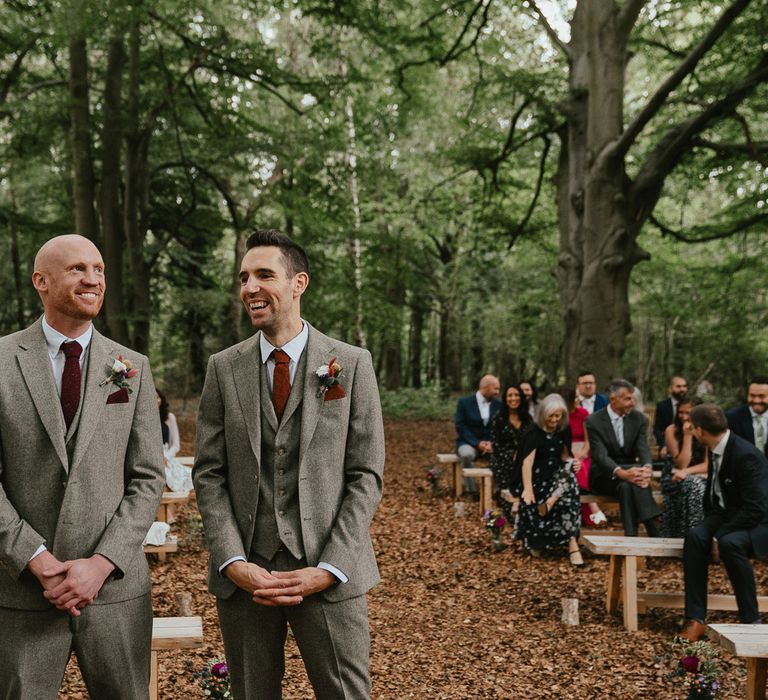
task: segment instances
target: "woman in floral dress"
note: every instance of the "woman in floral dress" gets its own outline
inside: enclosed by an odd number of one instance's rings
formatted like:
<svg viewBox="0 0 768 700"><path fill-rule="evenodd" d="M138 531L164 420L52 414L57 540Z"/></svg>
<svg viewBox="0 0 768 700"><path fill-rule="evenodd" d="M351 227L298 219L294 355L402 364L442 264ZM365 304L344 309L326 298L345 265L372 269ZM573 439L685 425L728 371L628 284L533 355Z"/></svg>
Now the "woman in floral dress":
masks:
<svg viewBox="0 0 768 700"><path fill-rule="evenodd" d="M579 469L579 460L572 460L570 430L568 426L568 411L563 398L558 394L549 394L540 403L536 415L535 426L525 438L521 447L523 492L519 518L519 533L527 550L534 556L540 556L541 550L567 546L569 558L572 565L580 566L584 564L578 545L581 514L578 487L574 471Z"/></svg>

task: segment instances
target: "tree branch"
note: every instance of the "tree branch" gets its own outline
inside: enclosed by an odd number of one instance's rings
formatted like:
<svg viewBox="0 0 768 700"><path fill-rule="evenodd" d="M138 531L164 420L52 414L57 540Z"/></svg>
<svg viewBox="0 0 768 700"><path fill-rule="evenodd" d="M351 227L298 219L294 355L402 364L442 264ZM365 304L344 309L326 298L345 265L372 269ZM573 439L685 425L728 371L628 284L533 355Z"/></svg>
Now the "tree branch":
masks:
<svg viewBox="0 0 768 700"><path fill-rule="evenodd" d="M618 29L624 37L628 37L634 26L640 13L648 0L627 0L624 6L621 10L618 17Z"/></svg>
<svg viewBox="0 0 768 700"><path fill-rule="evenodd" d="M650 222L659 229L663 236L669 236L685 243L698 243L727 238L735 234L765 223L768 219L768 212L752 216L722 228L713 225L696 227L686 232L674 230L665 225L652 215L649 218Z"/></svg>
<svg viewBox="0 0 768 700"><path fill-rule="evenodd" d="M555 47L559 49L569 61L572 59L572 53L569 47L562 41L545 16L541 11L534 0L526 0L523 5L527 5L533 11L535 19L539 22Z"/></svg>
<svg viewBox="0 0 768 700"><path fill-rule="evenodd" d="M692 140L692 146L704 148L711 150L721 155L728 156L746 155L757 161L762 165L768 167L768 162L760 156L768 155L768 141L751 141L743 143L716 142L702 138L696 138Z"/></svg>
<svg viewBox="0 0 768 700"><path fill-rule="evenodd" d="M709 31L660 87L628 126L612 149L612 155L618 158L623 158L644 127L659 111L670 94L687 76L691 74L701 59L749 4L752 0L734 0L730 7L723 13Z"/></svg>
<svg viewBox="0 0 768 700"><path fill-rule="evenodd" d="M20 49L10 69L6 75L0 86L0 106L6 101L9 91L20 75L22 63L27 54L32 48L37 41L38 35L36 34Z"/></svg>
<svg viewBox="0 0 768 700"><path fill-rule="evenodd" d="M546 161L551 145L551 140L546 134L542 138L544 142L544 147L539 165L539 171L533 197L531 202L524 216L518 224L510 233L510 239L508 243L508 249L511 249L516 241L523 233L534 211L541 192L542 185L546 171Z"/></svg>

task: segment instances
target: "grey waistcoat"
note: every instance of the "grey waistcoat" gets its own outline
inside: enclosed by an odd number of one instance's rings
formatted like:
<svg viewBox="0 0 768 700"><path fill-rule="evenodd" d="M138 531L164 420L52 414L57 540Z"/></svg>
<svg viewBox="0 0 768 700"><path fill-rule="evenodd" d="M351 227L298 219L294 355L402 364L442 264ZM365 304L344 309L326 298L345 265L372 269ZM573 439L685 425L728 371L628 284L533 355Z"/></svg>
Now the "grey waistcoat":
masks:
<svg viewBox="0 0 768 700"><path fill-rule="evenodd" d="M306 357L305 351L300 359L282 421L275 431L277 422L268 384L265 364L260 362L261 441L259 496L251 551L266 559L272 560L282 544L297 560L305 557L302 537L298 490L299 451L301 431L301 403L303 394Z"/></svg>

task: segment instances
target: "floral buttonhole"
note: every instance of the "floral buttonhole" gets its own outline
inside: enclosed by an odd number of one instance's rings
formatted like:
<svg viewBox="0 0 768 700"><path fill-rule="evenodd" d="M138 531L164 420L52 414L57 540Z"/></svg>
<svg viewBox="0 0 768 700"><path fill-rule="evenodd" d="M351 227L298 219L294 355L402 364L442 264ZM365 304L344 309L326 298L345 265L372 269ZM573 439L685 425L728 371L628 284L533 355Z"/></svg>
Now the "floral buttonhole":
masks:
<svg viewBox="0 0 768 700"><path fill-rule="evenodd" d="M126 359L120 354L108 370L108 376L105 380L101 382L99 386L103 386L110 383L121 389L125 389L128 393L132 393L132 388L127 380L137 375L140 370L134 369L130 360Z"/></svg>
<svg viewBox="0 0 768 700"><path fill-rule="evenodd" d="M344 370L335 357L327 364L321 366L315 371L320 383L317 394L318 397L323 396L325 401L343 398L346 394L340 383L339 378Z"/></svg>

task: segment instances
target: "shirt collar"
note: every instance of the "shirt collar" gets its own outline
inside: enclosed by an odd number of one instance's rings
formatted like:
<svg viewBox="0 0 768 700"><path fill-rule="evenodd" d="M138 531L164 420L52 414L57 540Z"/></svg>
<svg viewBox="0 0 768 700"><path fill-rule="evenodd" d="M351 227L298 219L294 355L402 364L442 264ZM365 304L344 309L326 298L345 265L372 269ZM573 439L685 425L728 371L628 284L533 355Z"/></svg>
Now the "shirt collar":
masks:
<svg viewBox="0 0 768 700"><path fill-rule="evenodd" d="M724 453L727 442L730 436L730 430L726 430L726 431L721 439L718 443L712 450L713 453L718 455L721 459Z"/></svg>
<svg viewBox="0 0 768 700"><path fill-rule="evenodd" d="M42 327L48 349L49 355L53 358L60 352L62 343L72 341L77 341L85 352L91 340L93 332L93 324L89 325L88 329L80 336L76 338L70 338L62 334L51 326L43 315L42 322Z"/></svg>
<svg viewBox="0 0 768 700"><path fill-rule="evenodd" d="M766 414L757 414L750 405L749 409L753 422L756 418L762 420L763 420Z"/></svg>
<svg viewBox="0 0 768 700"><path fill-rule="evenodd" d="M585 397L581 395L579 395L579 399L582 404L585 403L591 403L595 401L596 394L594 394L590 397Z"/></svg>
<svg viewBox="0 0 768 700"><path fill-rule="evenodd" d="M612 422L624 417L625 416L621 416L615 412L609 404L607 407L608 414L611 419Z"/></svg>
<svg viewBox="0 0 768 700"><path fill-rule="evenodd" d="M302 330L292 339L281 348L290 358L294 363L298 364L302 353L306 346L308 338L308 324L302 321ZM260 349L262 362L266 363L273 351L276 347L268 341L263 332L260 336Z"/></svg>
<svg viewBox="0 0 768 700"><path fill-rule="evenodd" d="M490 404L490 401L483 396L480 391L476 391L476 400L477 400L479 404Z"/></svg>

